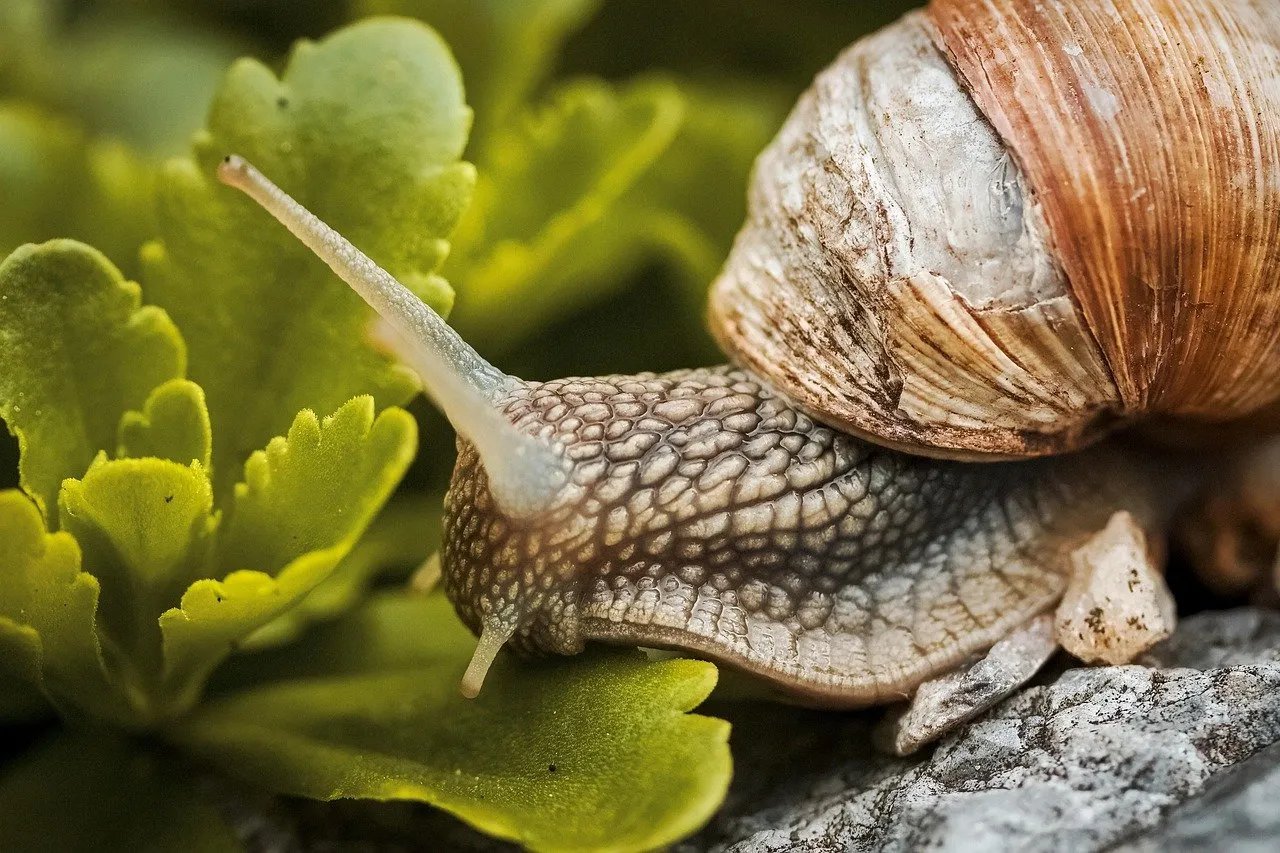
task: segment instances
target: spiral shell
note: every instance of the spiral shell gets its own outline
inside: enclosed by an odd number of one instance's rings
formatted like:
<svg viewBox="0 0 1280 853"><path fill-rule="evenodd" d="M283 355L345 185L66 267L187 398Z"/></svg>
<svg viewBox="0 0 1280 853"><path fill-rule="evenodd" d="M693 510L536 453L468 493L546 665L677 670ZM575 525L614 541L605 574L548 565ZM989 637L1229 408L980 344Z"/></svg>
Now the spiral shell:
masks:
<svg viewBox="0 0 1280 853"><path fill-rule="evenodd" d="M833 426L912 452L965 458L1035 456L1072 450L1135 420L1202 425L1246 418L1280 400L1280 5L1269 0L937 0L929 8L853 45L817 78L755 168L748 220L711 295L711 326L726 350L788 397Z"/></svg>

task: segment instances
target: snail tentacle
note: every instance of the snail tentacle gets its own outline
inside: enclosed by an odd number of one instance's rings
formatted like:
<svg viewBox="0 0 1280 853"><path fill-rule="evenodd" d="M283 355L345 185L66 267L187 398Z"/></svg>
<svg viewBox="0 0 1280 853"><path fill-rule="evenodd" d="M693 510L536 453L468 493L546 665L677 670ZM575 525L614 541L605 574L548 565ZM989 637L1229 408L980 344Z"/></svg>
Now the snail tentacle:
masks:
<svg viewBox="0 0 1280 853"><path fill-rule="evenodd" d="M218 169L218 179L250 196L288 229L373 307L382 319L375 333L379 341L419 375L427 391L456 429L476 447L489 474L494 500L512 517L529 518L544 513L555 504L566 481L565 463L556 445L516 429L501 413L497 403L522 382L503 373L484 359L433 310L384 269L268 179L241 157L227 156Z"/></svg>
<svg viewBox="0 0 1280 853"><path fill-rule="evenodd" d="M485 620L476 648L465 672L461 684L461 692L464 697L473 699L478 696L488 671L501 648L513 635L516 627L512 622L491 618Z"/></svg>

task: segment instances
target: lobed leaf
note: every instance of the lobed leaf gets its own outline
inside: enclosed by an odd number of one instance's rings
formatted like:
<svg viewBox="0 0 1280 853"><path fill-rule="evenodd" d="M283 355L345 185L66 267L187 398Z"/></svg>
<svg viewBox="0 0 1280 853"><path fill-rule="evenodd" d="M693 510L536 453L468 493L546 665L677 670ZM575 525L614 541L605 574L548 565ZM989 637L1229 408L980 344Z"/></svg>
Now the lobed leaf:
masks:
<svg viewBox="0 0 1280 853"><path fill-rule="evenodd" d="M210 468L212 459L212 439L211 428L203 391L197 384L186 380L172 380L153 390L141 411L126 412L119 425L117 456L137 458L151 457L186 464L196 461L206 471Z"/></svg>
<svg viewBox="0 0 1280 853"><path fill-rule="evenodd" d="M331 620L349 611L365 598L371 586L381 578L402 578L421 565L438 547L443 497L437 494L424 497L414 496L394 500L383 509L365 533L325 580L320 583L294 607L254 632L242 643L242 649L253 650L274 647L297 639L308 626L315 622Z"/></svg>
<svg viewBox="0 0 1280 853"><path fill-rule="evenodd" d="M168 155L178 151L202 120L204 108L224 70L239 52L232 41L204 27L193 27L171 16L103 12L101 3L71 10L66 0L6 0L0 7L0 95L21 99L69 117L95 135L109 136L149 155Z"/></svg>
<svg viewBox="0 0 1280 853"><path fill-rule="evenodd" d="M46 711L49 707L49 697L45 690L42 667L43 657L39 634L35 629L0 615L0 655L5 663L0 668L0 686L5 692L0 695L0 722L20 721L39 712L42 705Z"/></svg>
<svg viewBox="0 0 1280 853"><path fill-rule="evenodd" d="M703 326L706 287L717 272L744 217L747 179L753 161L780 123L792 98L786 87L736 82L679 83L647 79L625 89L594 82L575 81L554 90L547 106L532 109L528 104L562 42L596 13L600 3L565 0L513 3L500 0L460 3L449 0L363 0L360 11L392 11L415 15L440 28L455 50L467 80L478 123L471 148L480 170L477 196L454 237L455 249L444 271L461 293L453 321L488 352L504 352L616 294L654 260L670 268L676 317L659 310L642 336L667 333L675 323L691 357L707 361L719 355ZM665 100L655 136L627 123L628 106L647 95Z"/></svg>
<svg viewBox="0 0 1280 853"><path fill-rule="evenodd" d="M138 748L137 742L105 731L80 732L65 729L7 767L0 777L0 849L32 853L72 851L188 851L192 853L230 853L243 849L214 806L205 800L196 787L189 768L176 767L170 759Z"/></svg>
<svg viewBox="0 0 1280 853"><path fill-rule="evenodd" d="M201 580L191 585L182 596L179 606L160 615L166 688L182 708L194 702L211 671L245 638L288 611L327 578L359 538L405 472L416 450L416 424L406 412L391 408L376 418L371 397L358 397L320 423L310 410L299 413L286 438L273 439L266 450L253 455L245 466L245 482L236 487L235 501L218 543L215 564L228 573L222 580Z"/></svg>
<svg viewBox="0 0 1280 853"><path fill-rule="evenodd" d="M19 440L21 483L51 525L55 520L52 512L63 479L82 475L98 452L115 448L117 426L124 411L142 407L152 388L185 372L183 341L167 315L157 307L141 307L138 285L125 281L117 269L95 249L72 241L56 240L42 245L21 247L0 264L0 417Z"/></svg>
<svg viewBox="0 0 1280 853"><path fill-rule="evenodd" d="M380 407L405 401L416 389L416 377L371 351L363 340L369 313L363 302L267 214L214 179L216 164L226 153L240 153L437 308L447 310L453 292L434 272L449 248L446 240L470 194L474 170L459 160L472 116L464 103L460 75L443 41L430 29L408 20L369 20L339 31L317 44L300 43L279 80L260 63L244 59L233 66L213 101L206 132L197 137L192 157L169 162L160 180L160 241L144 249L144 273L150 295L168 309L184 330L191 351L192 377L205 390L214 431L215 495L227 496L247 455L286 429L299 410L332 411L356 394L372 392Z"/></svg>
<svg viewBox="0 0 1280 853"><path fill-rule="evenodd" d="M225 71L241 52L241 45L207 27L191 26L171 17L132 15L86 14L49 43L40 62L40 87L26 94L75 117L94 133L121 139L147 156L159 158L179 153L204 119L204 111Z"/></svg>
<svg viewBox="0 0 1280 853"><path fill-rule="evenodd" d="M675 141L630 195L627 212L619 217L615 227L650 256L663 261L672 274L674 312L659 312L642 320L653 324L647 334L658 338L675 326L691 357L701 364L724 358L705 328L707 289L719 271L746 214L747 187L753 162L782 123L791 99L774 87L684 83L680 87L687 104L685 120Z"/></svg>
<svg viewBox="0 0 1280 853"><path fill-rule="evenodd" d="M77 238L97 247L131 274L136 272L138 248L154 232L154 175L152 167L119 141L90 138L71 122L51 116L30 105L0 102L0 187L4 188L5 203L0 206L0 257L22 244L58 238Z"/></svg>
<svg viewBox="0 0 1280 853"><path fill-rule="evenodd" d="M775 81L786 88L793 102L811 83L815 75L854 40L889 23L920 3L910 0L852 3L847 0L808 0L802 5L771 0L648 0L638 3L606 3L584 37L575 40L567 64L618 77L643 69L664 68L696 80L721 79Z"/></svg>
<svg viewBox="0 0 1280 853"><path fill-rule="evenodd" d="M56 12L49 0L8 0L0 5L0 91L8 93L25 88L39 67L41 51L52 37Z"/></svg>
<svg viewBox="0 0 1280 853"><path fill-rule="evenodd" d="M704 307L706 287L715 276L746 216L748 180L754 160L780 127L792 100L787 93L776 88L742 83L714 85L683 82L679 88L688 106L680 132L660 161L647 173L636 193L637 207L682 218L705 245L692 254L675 245L675 259L689 265L689 273L695 284L697 307L700 313Z"/></svg>
<svg viewBox="0 0 1280 853"><path fill-rule="evenodd" d="M72 696L80 705L104 709L111 704L108 678L95 627L95 617L99 596L99 581L80 569L81 553L76 541L68 532L47 533L39 511L26 496L15 490L0 491L0 669L9 679L46 692L52 698Z"/></svg>
<svg viewBox="0 0 1280 853"><path fill-rule="evenodd" d="M290 678L210 701L170 732L176 743L233 775L284 793L323 799L421 800L445 809L485 831L540 850L648 850L674 842L703 824L722 800L731 774L726 722L686 713L709 695L717 676L711 664L686 660L650 662L636 650L598 650L533 666L500 658L478 700L463 700L456 687L474 642L456 620L443 597L382 596L343 621L323 628L284 658Z"/></svg>
<svg viewBox="0 0 1280 853"><path fill-rule="evenodd" d="M594 15L602 0L465 0L359 0L356 14L396 14L413 16L435 27L449 44L466 79L469 101L477 113L472 150L483 152L494 129L503 127L546 78L564 41Z"/></svg>
<svg viewBox="0 0 1280 853"><path fill-rule="evenodd" d="M41 691L33 685L37 682L27 679L20 679L0 671L0 725L27 722L48 716L51 712L50 705ZM11 625L6 628L0 626L0 638L17 627ZM6 643L11 640L0 639L0 649L6 648ZM23 657L31 654L25 650L17 654Z"/></svg>
<svg viewBox="0 0 1280 853"><path fill-rule="evenodd" d="M645 250L630 230L617 228L629 192L654 165L679 132L685 109L677 89L660 81L641 82L619 90L600 81L577 81L557 89L548 107L528 114L493 138L477 184L475 199L461 222L445 273L463 295L452 319L465 335L501 350L557 319L619 287L625 282L625 270L636 267Z"/></svg>
<svg viewBox="0 0 1280 853"><path fill-rule="evenodd" d="M207 474L198 462L186 465L156 458L109 460L99 458L82 479L64 482L59 505L63 529L72 534L84 552L84 569L102 584L97 628L115 651L125 679L134 681L145 696L136 703L144 719L168 713L155 688L161 673L159 616L178 603L187 586L210 573L210 556L219 519L213 512L212 490Z"/></svg>

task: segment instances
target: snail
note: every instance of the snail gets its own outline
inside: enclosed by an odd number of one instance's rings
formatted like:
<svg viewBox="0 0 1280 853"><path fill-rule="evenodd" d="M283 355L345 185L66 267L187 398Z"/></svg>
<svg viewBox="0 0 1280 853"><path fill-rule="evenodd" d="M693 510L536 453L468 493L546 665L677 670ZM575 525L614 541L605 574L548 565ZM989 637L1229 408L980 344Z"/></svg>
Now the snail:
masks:
<svg viewBox="0 0 1280 853"><path fill-rule="evenodd" d="M1280 5L1269 0L937 0L849 47L815 80L753 170L748 217L710 294L709 323L732 365L667 373L529 382L498 372L402 285L237 156L222 163L219 178L253 197L319 255L379 313L375 338L414 369L460 435L441 554L445 592L480 640L462 687L474 697L498 649L575 654L589 641L683 650L741 669L805 704L851 708L915 698L895 732L893 748L908 752L1027 681L1060 644L1085 660L1127 662L1169 630L1175 615L1158 561L1175 512L1212 474L1211 458L1164 447L1161 438L1231 446L1243 425L1267 435L1280 424Z"/></svg>

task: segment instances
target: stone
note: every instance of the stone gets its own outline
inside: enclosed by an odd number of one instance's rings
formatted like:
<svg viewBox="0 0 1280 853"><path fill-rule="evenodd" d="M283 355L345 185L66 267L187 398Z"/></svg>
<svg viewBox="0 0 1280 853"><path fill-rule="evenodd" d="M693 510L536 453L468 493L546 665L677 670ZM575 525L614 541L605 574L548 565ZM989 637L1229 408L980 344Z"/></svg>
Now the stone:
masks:
<svg viewBox="0 0 1280 853"><path fill-rule="evenodd" d="M1074 551L1071 558L1073 575L1056 613L1057 640L1072 655L1088 663L1126 664L1172 634L1176 621L1175 605L1160 568L1161 561L1150 551L1144 531L1129 512L1116 512L1106 527Z"/></svg>
<svg viewBox="0 0 1280 853"><path fill-rule="evenodd" d="M1253 608L1243 608L1236 610L1205 613L1188 620L1173 636L1142 657L1141 662L1149 666L1166 669L1180 667L1207 670L1272 663L1280 664L1280 612Z"/></svg>
<svg viewBox="0 0 1280 853"><path fill-rule="evenodd" d="M1144 838L1114 848L1117 853L1162 853L1166 851L1217 853L1228 848L1235 853L1273 853L1280 845L1280 811L1275 802L1280 786L1280 744L1273 744L1215 781L1204 793L1169 814L1164 825Z"/></svg>
<svg viewBox="0 0 1280 853"><path fill-rule="evenodd" d="M1254 610L1204 613L1185 621L1174 638L1147 654L1146 665L1068 669L1050 682L1023 691L939 744L933 752L910 760L878 756L857 742L834 748L810 728L796 751L750 732L736 749L740 774L767 769L776 775L750 781L746 796L737 791L713 824L678 850L747 853L802 851L942 850L947 851L1090 851L1127 843L1136 851L1180 848L1183 841L1205 840L1214 849L1227 849L1235 839L1280 850L1280 830L1271 801L1280 763L1280 614ZM783 763L761 764L751 758L752 748L788 754ZM857 741L862 723L845 714L844 734Z"/></svg>

